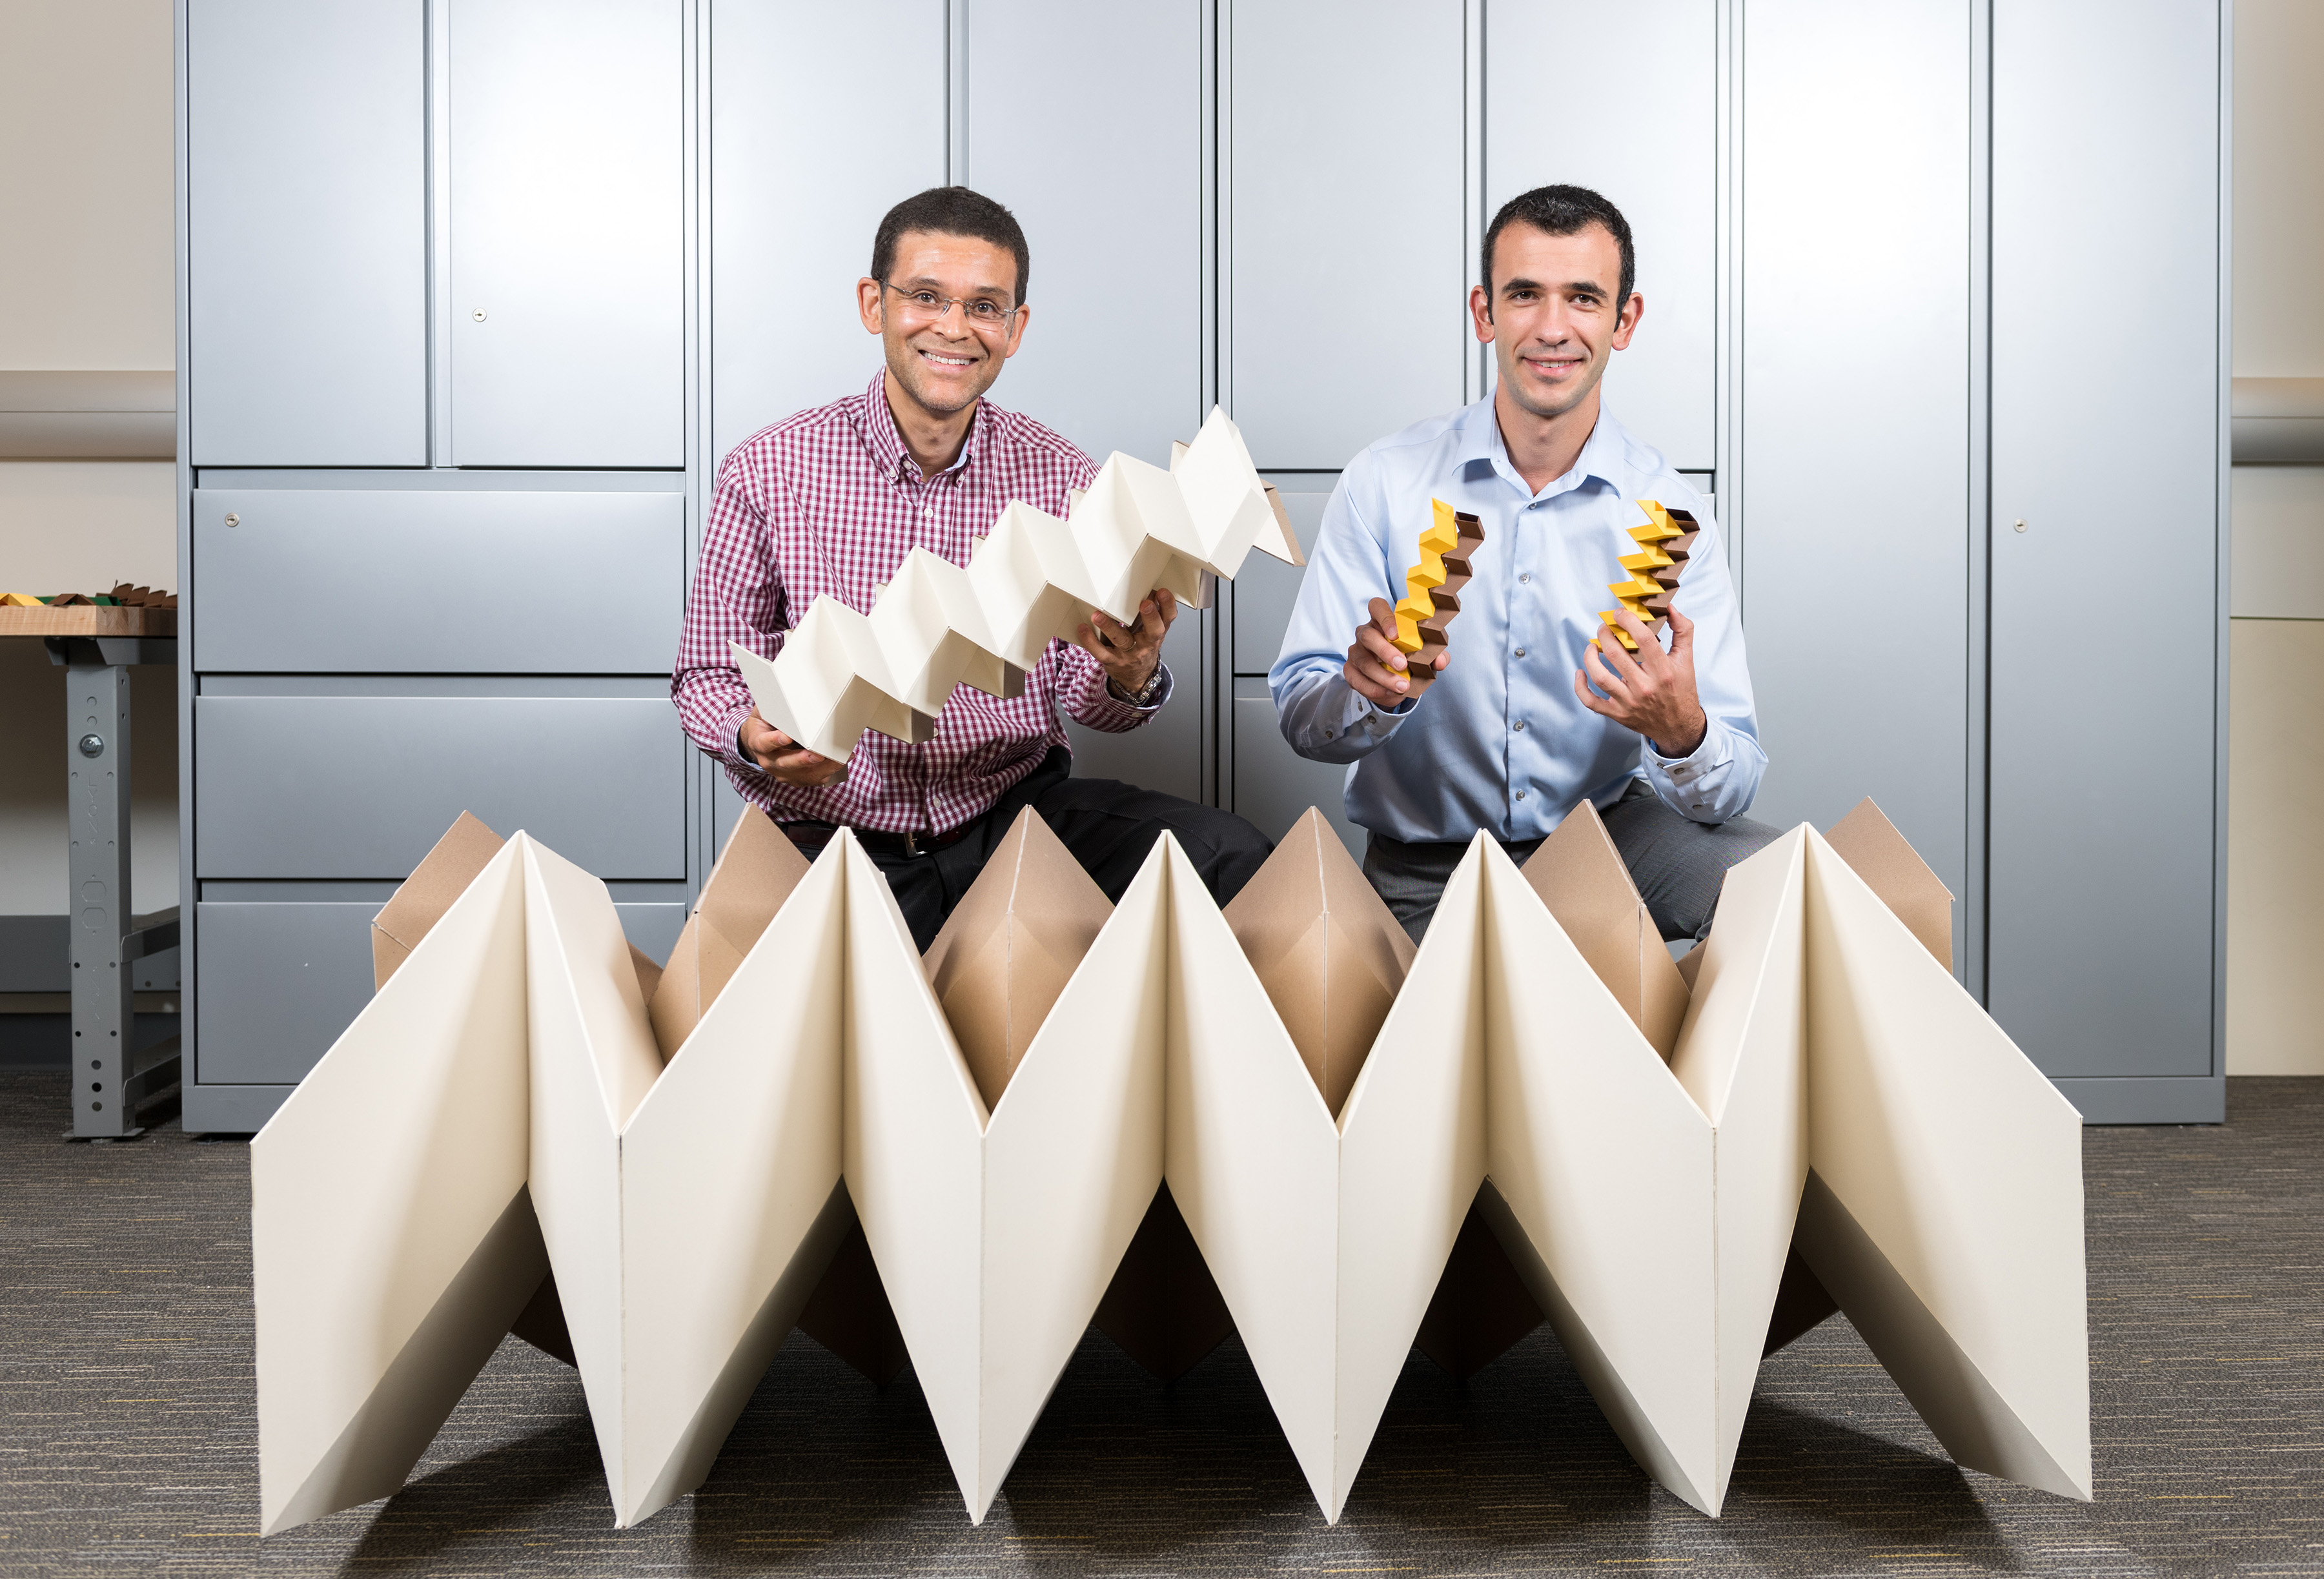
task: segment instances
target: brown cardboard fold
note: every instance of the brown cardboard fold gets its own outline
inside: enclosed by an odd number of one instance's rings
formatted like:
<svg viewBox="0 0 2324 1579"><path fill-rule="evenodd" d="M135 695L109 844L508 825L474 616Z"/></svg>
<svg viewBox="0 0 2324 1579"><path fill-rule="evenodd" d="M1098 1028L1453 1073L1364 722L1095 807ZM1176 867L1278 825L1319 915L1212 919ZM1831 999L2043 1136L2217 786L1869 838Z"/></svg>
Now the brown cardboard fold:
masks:
<svg viewBox="0 0 2324 1579"><path fill-rule="evenodd" d="M1952 894L1868 796L1824 836L1833 849L1947 970L1952 970Z"/></svg>
<svg viewBox="0 0 2324 1579"><path fill-rule="evenodd" d="M1319 811L1311 808L1293 826L1267 862L1222 912L1330 1110L1336 1114L1353 1085L1416 950Z"/></svg>
<svg viewBox="0 0 2324 1579"><path fill-rule="evenodd" d="M1699 974L1705 956L1702 942L1698 943L1676 961L1675 967L1683 984L1691 996L1695 988Z"/></svg>
<svg viewBox="0 0 2324 1579"><path fill-rule="evenodd" d="M1262 486L1267 502L1275 518L1281 535L1281 544L1287 551L1287 562L1295 568L1304 568L1306 562L1299 540L1277 487L1272 483L1263 483Z"/></svg>
<svg viewBox="0 0 2324 1579"><path fill-rule="evenodd" d="M1112 910L1104 893L1030 807L1022 810L924 956L924 968L988 1109L997 1107L1014 1069Z"/></svg>
<svg viewBox="0 0 2324 1579"><path fill-rule="evenodd" d="M371 934L374 965L374 988L383 987L430 929L500 850L505 841L465 809L374 919Z"/></svg>
<svg viewBox="0 0 2324 1579"><path fill-rule="evenodd" d="M1522 869L1523 875L1602 983L1665 1062L1672 1057L1691 993L1593 804L1584 799L1542 844Z"/></svg>
<svg viewBox="0 0 2324 1579"><path fill-rule="evenodd" d="M790 892L810 870L808 863L771 819L755 808L745 806L663 970L645 993L657 1047L667 1063L717 998Z"/></svg>

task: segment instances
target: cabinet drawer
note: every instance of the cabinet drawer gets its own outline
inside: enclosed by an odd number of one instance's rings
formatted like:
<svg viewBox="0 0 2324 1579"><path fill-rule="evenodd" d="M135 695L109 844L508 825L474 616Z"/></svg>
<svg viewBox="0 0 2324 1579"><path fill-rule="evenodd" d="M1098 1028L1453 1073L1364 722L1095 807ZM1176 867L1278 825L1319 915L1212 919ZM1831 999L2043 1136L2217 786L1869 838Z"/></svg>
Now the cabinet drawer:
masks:
<svg viewBox="0 0 2324 1579"><path fill-rule="evenodd" d="M198 907L198 978L196 1002L197 1077L204 1084L290 1084L301 1079L369 1001L374 993L370 924L382 907L377 902L202 903Z"/></svg>
<svg viewBox="0 0 2324 1579"><path fill-rule="evenodd" d="M686 743L668 700L626 697L202 696L195 701L196 867L202 879L402 879L464 809L504 836L524 829L567 858L604 880L683 880Z"/></svg>
<svg viewBox="0 0 2324 1579"><path fill-rule="evenodd" d="M1319 808L1360 863L1364 853L1366 832L1347 820L1343 800L1348 767L1313 762L1297 755L1281 735L1273 702L1261 687L1255 695L1236 695L1231 707L1234 739L1232 809L1272 840L1280 840L1311 806Z"/></svg>
<svg viewBox="0 0 2324 1579"><path fill-rule="evenodd" d="M302 1079L374 996L371 922L382 908L380 901L205 901L198 906L199 986L196 1000L198 1079L204 1085L293 1084ZM687 910L679 903L631 903L615 906L628 937L659 962L666 960Z"/></svg>
<svg viewBox="0 0 2324 1579"><path fill-rule="evenodd" d="M671 493L359 491L205 489L194 493L195 667L204 672L480 672L635 674L668 672L676 651L684 601L684 495Z"/></svg>

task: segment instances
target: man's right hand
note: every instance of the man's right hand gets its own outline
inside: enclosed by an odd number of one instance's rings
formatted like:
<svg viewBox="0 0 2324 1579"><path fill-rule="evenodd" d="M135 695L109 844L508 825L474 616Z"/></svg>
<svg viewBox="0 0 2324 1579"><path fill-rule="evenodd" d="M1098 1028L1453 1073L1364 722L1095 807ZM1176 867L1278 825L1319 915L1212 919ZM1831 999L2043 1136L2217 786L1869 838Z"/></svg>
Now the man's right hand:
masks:
<svg viewBox="0 0 2324 1579"><path fill-rule="evenodd" d="M754 762L765 773L781 782L805 788L816 788L831 784L844 777L848 764L823 756L798 745L791 737L764 722L754 711L742 723L738 739L743 753Z"/></svg>
<svg viewBox="0 0 2324 1579"><path fill-rule="evenodd" d="M1378 706L1393 709L1407 699L1410 688L1406 656L1392 642L1397 628L1393 606L1387 599L1375 597L1370 603L1370 620L1359 627L1343 668L1343 678L1356 692ZM1440 651L1433 662L1440 674L1449 662L1449 651Z"/></svg>

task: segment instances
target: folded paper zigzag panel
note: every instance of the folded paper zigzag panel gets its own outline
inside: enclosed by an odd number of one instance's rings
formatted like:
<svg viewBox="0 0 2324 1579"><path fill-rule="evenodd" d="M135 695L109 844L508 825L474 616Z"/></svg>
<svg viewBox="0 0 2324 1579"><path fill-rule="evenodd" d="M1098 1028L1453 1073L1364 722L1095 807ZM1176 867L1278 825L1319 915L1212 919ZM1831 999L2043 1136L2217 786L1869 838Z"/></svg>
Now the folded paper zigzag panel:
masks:
<svg viewBox="0 0 2324 1579"><path fill-rule="evenodd" d="M849 1274L883 1291L972 1518L982 1519L1092 1318L1165 1374L1196 1360L1231 1318L1323 1514L1339 1517L1410 1348L1487 1358L1525 1329L1506 1310L1531 1297L1644 1471L1707 1514L1720 1509L1762 1351L1838 1306L1958 1463L2071 1498L2090 1496L2079 1116L1949 974L1949 896L1868 801L1826 837L1803 825L1729 873L1711 937L1675 969L1593 811L1581 808L1522 869L1480 835L1416 950L1314 811L1223 912L1167 836L1113 907L1028 812L924 961L875 866L843 830L810 868L763 817L743 815L665 972L627 946L605 886L521 833L505 842L465 817L380 918L378 994L252 1144L263 1524L271 1532L394 1492L511 1325L578 1364L619 1526L636 1523L697 1486L784 1337ZM1495 1315L1465 1279L1482 1254L1509 1285Z"/></svg>
<svg viewBox="0 0 2324 1579"><path fill-rule="evenodd" d="M1060 520L1022 502L1010 502L962 568L923 548L909 551L867 614L825 595L815 600L771 661L738 644L729 645L762 718L809 749L836 761L847 759L865 728L916 743L933 738L936 716L956 686L964 684L998 697L1015 697L1052 640L1070 641L1094 609L1127 624L1148 592L1166 587L1185 606L1205 607L1213 577L1233 578L1253 548L1296 566L1305 563L1276 491L1259 477L1234 423L1215 408L1191 445L1176 445L1167 471L1116 451Z"/></svg>

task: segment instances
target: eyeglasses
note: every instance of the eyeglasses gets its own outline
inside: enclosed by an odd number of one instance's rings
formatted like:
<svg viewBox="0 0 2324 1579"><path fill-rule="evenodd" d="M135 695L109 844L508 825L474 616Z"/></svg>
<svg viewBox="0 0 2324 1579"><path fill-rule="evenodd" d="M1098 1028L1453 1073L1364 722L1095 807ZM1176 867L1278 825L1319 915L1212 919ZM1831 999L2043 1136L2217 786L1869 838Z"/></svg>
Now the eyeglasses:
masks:
<svg viewBox="0 0 2324 1579"><path fill-rule="evenodd" d="M900 314L908 319L924 323L940 322L956 304L961 308L967 324L980 331L1004 328L1022 308L1004 308L989 299L948 297L926 289L908 290L888 282L884 287L903 299Z"/></svg>

